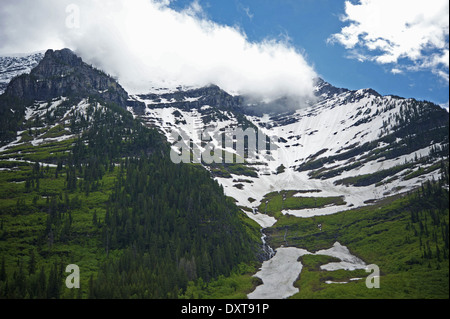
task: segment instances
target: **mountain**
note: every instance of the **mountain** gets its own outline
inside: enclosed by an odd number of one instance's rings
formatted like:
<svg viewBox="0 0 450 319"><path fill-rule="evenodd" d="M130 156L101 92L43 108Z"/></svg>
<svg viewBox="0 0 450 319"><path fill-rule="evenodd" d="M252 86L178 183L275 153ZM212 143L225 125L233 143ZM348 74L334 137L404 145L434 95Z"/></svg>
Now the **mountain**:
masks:
<svg viewBox="0 0 450 319"><path fill-rule="evenodd" d="M430 102L405 99L394 96L382 96L373 90L365 89L354 91L336 88L319 78L316 87L317 102L311 106L294 111L267 113L256 116L253 108L249 110L243 98L233 97L216 87L159 95L139 95L134 98L145 104L145 109L129 109L150 127L155 127L174 144L173 133L189 138L202 153L205 149L201 133L208 129L217 136L221 136L225 129L231 129L240 125L253 128L271 137L277 149L274 153L275 160L263 162L248 157L238 172L236 165L206 165L224 187L227 194L237 200L239 205L248 208L257 207L265 195L273 191L292 190L320 190L320 196L344 198L344 205L289 211L297 216L308 216L314 214L327 214L368 204L387 196L407 192L421 185L424 180L437 177L440 161L448 156L448 114L438 106Z"/></svg>
<svg viewBox="0 0 450 319"><path fill-rule="evenodd" d="M39 64L28 73L21 74L11 80L0 100L0 114L1 118L0 141L10 141L15 137L15 133L21 126L21 122L25 114L27 106L35 102L45 102L54 99L93 98L108 104L114 104L125 109L128 97L127 92L113 79L105 73L86 64L69 49L65 49L58 51L48 50Z"/></svg>
<svg viewBox="0 0 450 319"><path fill-rule="evenodd" d="M32 59L24 59L15 66L22 74L9 73L9 83L0 99L0 177L1 244L0 295L9 298L75 298L74 292L64 289L62 265L79 264L82 271L82 289L77 292L81 298L244 298L256 296L301 297L293 285L304 287L304 294L318 290L322 296L339 296L339 291L368 298L448 297L448 200L449 117L447 112L431 102L381 95L372 89L350 90L336 87L322 79L315 80L315 97L301 107L288 97L269 102L228 93L215 85L199 88L177 88L130 96L112 77L85 63L71 50L56 51L48 50L28 73L27 67ZM361 267L371 263L380 265L387 289L368 293L362 280L337 288L325 283L345 277L349 281L367 276ZM321 268L328 262L348 265L332 274ZM176 164L172 161L186 148L189 163ZM401 288L399 277L415 281L408 289ZM306 278L317 278L318 283L305 282L299 272L303 263ZM217 161L208 161L213 146ZM427 284L426 272L435 279ZM290 274L291 282L278 277ZM238 134L246 129L247 137Z"/></svg>
<svg viewBox="0 0 450 319"><path fill-rule="evenodd" d="M132 98L145 104L145 109L128 109L149 127L157 128L172 145L172 151L176 154L186 148L190 150L190 160L203 164L248 217L258 223L262 230L264 247L271 257L254 276L264 281L247 298L447 298L449 293L448 280L448 189L449 113L431 102L381 95L372 89L350 90L336 87L318 78L315 86L316 101L308 101L309 106L296 109L288 98L269 103L254 101L250 102L244 97L232 96L216 87L211 90L189 90L168 94L139 95ZM269 136L273 145L269 156L251 146L250 140L234 134L239 127L253 129L257 135ZM367 277L365 269L370 263L382 271L382 289L368 289L363 279ZM236 145L244 142L245 156L243 163L223 163L227 153L237 153ZM218 163L206 162L200 155L209 154L211 142L215 146L214 153L223 155ZM233 146L222 144L226 137L233 141ZM401 290L405 281L413 283L409 288ZM234 104L223 103L223 97ZM200 285L194 291L205 291ZM203 136L204 131L214 139Z"/></svg>
<svg viewBox="0 0 450 319"><path fill-rule="evenodd" d="M2 131L0 154L1 267L0 294L1 298L74 298L74 291L64 290L64 265L75 264L81 268L81 287L78 297L103 298L176 298L186 291L189 281L200 279L208 282L238 271L241 264L254 265L260 260L267 258L260 241L260 231L256 224L244 219L244 215L204 168L187 164L177 165L170 161L169 148L163 136L153 129L147 128L127 111L128 95L114 79L86 64L69 49L57 51L50 50L30 73L13 78L0 99L0 112L7 129ZM124 282L122 276L125 272L130 277Z"/></svg>
<svg viewBox="0 0 450 319"><path fill-rule="evenodd" d="M271 257L255 276L264 281L247 298L313 298L320 295L329 298L440 298L448 296L448 194L449 115L441 107L430 102L391 96L383 96L372 89L350 90L336 87L318 78L315 87L316 101L308 101L309 106L296 109L288 98L268 103L230 95L216 87L131 97L144 104L129 110L149 127L155 128L166 136L176 155L186 147L191 153L188 158L206 167L245 214L262 228L264 246ZM257 136L268 136L273 144L268 156L251 145L250 140L236 134L238 127L254 130ZM382 279L385 290L369 290L364 286L365 266L375 264L385 272ZM226 153L237 153L238 142L244 142L245 156L243 163L225 163ZM214 153L222 155L218 163L207 162L201 155L210 155L210 144L214 144ZM415 288L400 290L399 276L407 276ZM324 271L327 261L340 266L330 268L345 272L344 276ZM305 280L297 267L296 260L307 266ZM423 274L429 271L437 284L431 284ZM340 288L332 287L334 282L346 284ZM228 137L234 144L223 145ZM441 232L441 237L431 236Z"/></svg>
<svg viewBox="0 0 450 319"><path fill-rule="evenodd" d="M42 101L61 96L81 95L86 97L91 96L99 97L108 102L116 103L118 105L124 107L126 103L128 95L124 89L113 79L101 71L94 68L86 64L69 49L64 49L59 51L48 50L39 64L28 74L21 75L13 79L5 91L6 97L15 97L25 100L37 100Z"/></svg>
<svg viewBox="0 0 450 319"><path fill-rule="evenodd" d="M22 74L26 73L30 73L33 68L40 62L44 55L43 53L37 53L29 55L19 55L10 57L6 56L0 56L0 95L4 93L5 90L11 79Z"/></svg>

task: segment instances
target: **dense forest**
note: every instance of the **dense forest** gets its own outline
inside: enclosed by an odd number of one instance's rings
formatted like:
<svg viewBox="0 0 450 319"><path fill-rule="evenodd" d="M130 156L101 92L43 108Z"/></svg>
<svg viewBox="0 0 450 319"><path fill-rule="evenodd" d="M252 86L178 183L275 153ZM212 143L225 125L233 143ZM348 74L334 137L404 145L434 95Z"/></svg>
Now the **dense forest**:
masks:
<svg viewBox="0 0 450 319"><path fill-rule="evenodd" d="M176 298L186 290L189 282L200 280L206 282L228 275L240 264L254 262L260 252L259 229L242 222L243 214L202 166L187 164L173 164L168 157L168 147L159 133L144 126L125 111L113 105L100 108L97 99L91 98L89 112L70 124L72 130L79 130L80 134L60 155L52 159L56 167L50 168L38 162L25 166L20 174L11 172L14 179L19 181L15 205L2 205L0 237L2 248L0 276L0 298ZM82 280L83 289L68 292L64 285L65 267L83 247L92 247L89 277ZM13 225L21 218L28 219L39 216L37 225L27 224L32 229L26 236L27 251L7 242L17 240ZM61 189L54 189L54 185L62 185Z"/></svg>
<svg viewBox="0 0 450 319"><path fill-rule="evenodd" d="M209 173L198 167L182 165L178 166L156 157L150 159L144 158L127 161L121 167L121 174L109 202L102 232L102 239L106 252L112 249L126 249L124 255L111 263L105 264L99 277L91 285L91 296L97 298L126 298L130 296L145 298L176 297L180 290L186 289L188 282L200 278L207 282L220 275L228 275L235 265L253 260L256 246L248 237L238 217L238 210L231 200L225 197L220 186L210 178Z"/></svg>

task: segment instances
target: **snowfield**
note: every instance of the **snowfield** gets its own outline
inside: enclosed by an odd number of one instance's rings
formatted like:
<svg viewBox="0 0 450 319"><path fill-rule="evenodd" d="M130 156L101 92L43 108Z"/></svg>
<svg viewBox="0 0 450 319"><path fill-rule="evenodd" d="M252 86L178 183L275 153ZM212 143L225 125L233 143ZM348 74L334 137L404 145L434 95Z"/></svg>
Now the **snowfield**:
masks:
<svg viewBox="0 0 450 319"><path fill-rule="evenodd" d="M4 93L5 90L11 79L20 75L30 73L33 68L38 65L44 56L44 52L38 52L33 54L27 55L20 55L10 56L6 57L0 56L0 95Z"/></svg>
<svg viewBox="0 0 450 319"><path fill-rule="evenodd" d="M434 172L406 181L402 177L407 171L396 172L396 178L386 178L387 183L381 186L371 185L363 187L336 185L337 180L376 172L389 169L428 155L433 145L394 159L378 158L351 169L343 171L337 176L326 179L315 179L308 175L311 171L297 171L298 167L312 159L323 158L336 155L352 147L376 140L381 136L389 134L395 125L395 117L411 101L390 96L383 97L375 94L370 89L369 90L346 91L323 100L308 108L301 109L292 114L273 116L266 114L259 116L244 116L260 131L269 136L275 141L276 149L272 154L273 160L259 159L247 159L257 171L258 177L244 176L251 183L243 183L238 189L233 181L243 177L234 175L230 178L218 177L214 178L224 187L225 194L236 199L237 205L252 209L259 206L264 196L270 192L286 190L318 189L322 193L310 196L342 196L346 204L342 206L331 206L313 209L293 210L285 210L282 214L289 214L299 217L309 217L332 214L342 211L363 206L383 197L409 191L420 185L423 180L436 176ZM173 133L191 140L199 154L205 150L201 135L207 129L211 131L213 136L219 136L224 129L237 127L240 121L230 112L215 109L208 105L190 109L180 109L168 106L158 107L162 102L142 100L147 106L143 119L149 125L159 129L171 143L175 142ZM259 212L246 214L264 228L274 224L274 220ZM348 160L336 161L332 164L324 164L324 168L344 167L360 160L365 153ZM205 120L212 114L219 114L224 116L211 122ZM282 164L285 168L284 173L276 174L277 170ZM216 149L222 148L218 141L213 139ZM386 147L387 143L379 143L378 148ZM227 147L226 151L234 152Z"/></svg>
<svg viewBox="0 0 450 319"><path fill-rule="evenodd" d="M292 285L301 273L302 265L297 259L306 254L310 254L306 250L293 247L289 247L287 248L278 248L276 251L276 255L271 259L263 263L260 271L255 276L263 280L263 285L258 286L253 292L248 295L248 299L285 299L300 291Z"/></svg>
<svg viewBox="0 0 450 319"><path fill-rule="evenodd" d="M264 282L251 293L246 296L250 299L285 299L290 297L299 292L299 289L294 287L294 283L300 275L303 267L301 263L297 260L304 255L322 255L334 257L342 261L325 264L321 266L321 270L332 271L342 269L348 270L365 269L367 266L361 259L351 254L347 247L343 246L337 241L330 249L322 250L312 253L304 249L293 247L281 247L277 249L274 257L263 263L261 269L254 276L259 278ZM348 282L340 282L343 284ZM357 280L357 277L352 280Z"/></svg>
<svg viewBox="0 0 450 319"><path fill-rule="evenodd" d="M341 260L341 262L334 262L323 265L320 268L324 270L331 271L342 269L347 270L366 269L366 264L362 260L355 256L351 254L347 247L343 246L337 241L330 249L317 251L315 254L318 255L324 255L328 256L335 257Z"/></svg>

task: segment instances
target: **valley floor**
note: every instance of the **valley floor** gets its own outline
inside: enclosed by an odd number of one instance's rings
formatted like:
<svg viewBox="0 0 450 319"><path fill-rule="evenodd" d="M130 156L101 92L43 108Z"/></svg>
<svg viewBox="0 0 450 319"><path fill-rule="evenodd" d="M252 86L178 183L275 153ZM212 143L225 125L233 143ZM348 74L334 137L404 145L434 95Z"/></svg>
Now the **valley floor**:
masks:
<svg viewBox="0 0 450 319"><path fill-rule="evenodd" d="M386 199L377 204L331 215L302 218L279 214L280 218L277 223L265 230L269 243L277 252L274 258L265 262L256 276L262 279L263 283L247 296L251 298L301 298L314 299L318 298L335 299L376 298L391 299L416 298L425 299L432 298L445 299L449 297L448 224L449 220L448 199L448 192L438 186L429 186L432 190L425 188L406 196L398 196ZM373 264L379 269L379 288L370 288L377 274L372 271Z"/></svg>

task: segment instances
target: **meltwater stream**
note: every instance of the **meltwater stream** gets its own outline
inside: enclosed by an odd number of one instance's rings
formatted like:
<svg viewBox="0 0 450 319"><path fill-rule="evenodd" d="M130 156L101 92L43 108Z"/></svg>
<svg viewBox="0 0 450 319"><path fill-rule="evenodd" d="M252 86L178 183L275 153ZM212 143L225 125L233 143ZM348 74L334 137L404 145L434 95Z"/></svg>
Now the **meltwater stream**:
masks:
<svg viewBox="0 0 450 319"><path fill-rule="evenodd" d="M262 237L261 238L263 244L262 246L264 251L268 257L268 259L272 259L275 254L275 252L270 245L267 244L266 239L267 236L263 233L263 230L261 230Z"/></svg>

